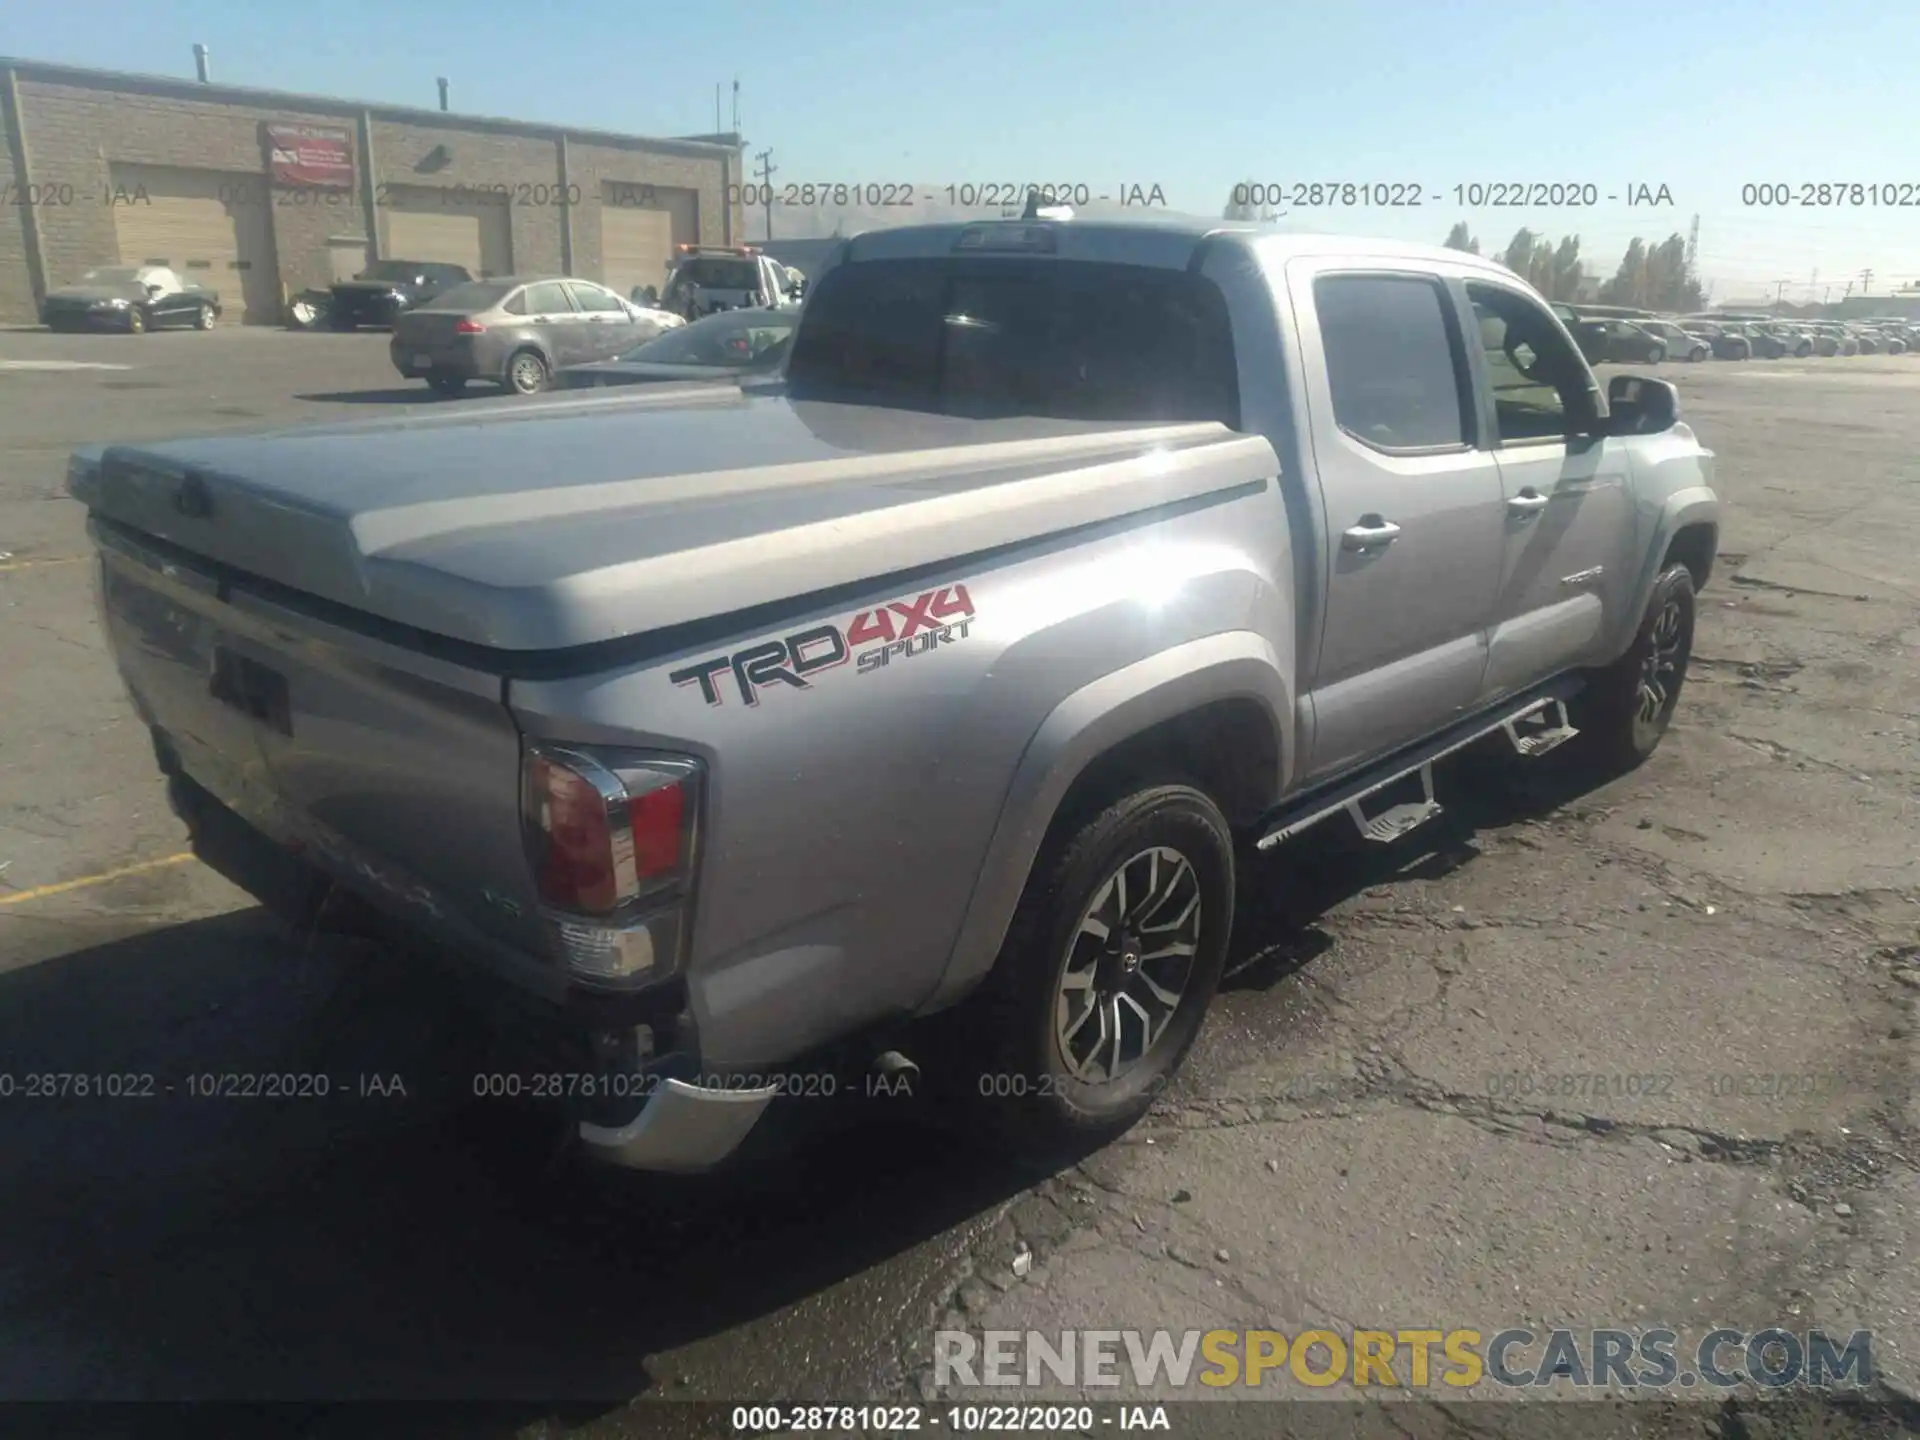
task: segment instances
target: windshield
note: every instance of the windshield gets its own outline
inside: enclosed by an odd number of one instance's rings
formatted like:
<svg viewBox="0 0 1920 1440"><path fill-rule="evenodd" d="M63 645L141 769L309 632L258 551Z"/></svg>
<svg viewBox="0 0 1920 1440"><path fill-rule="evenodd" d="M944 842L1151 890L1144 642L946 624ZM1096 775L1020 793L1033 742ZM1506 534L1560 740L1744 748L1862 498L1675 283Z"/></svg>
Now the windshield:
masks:
<svg viewBox="0 0 1920 1440"><path fill-rule="evenodd" d="M794 397L839 398L968 416L1024 415L1101 420L1215 420L1238 425L1238 389L1231 333L1223 299L1213 283L1181 270L1102 263L967 258L894 260L840 265L819 282L789 363L788 378Z"/></svg>
<svg viewBox="0 0 1920 1440"><path fill-rule="evenodd" d="M476 281L456 286L417 308L421 311L462 311L471 313L493 308L519 287L515 284L492 281Z"/></svg>
<svg viewBox="0 0 1920 1440"><path fill-rule="evenodd" d="M668 293L680 292L691 286L714 289L752 291L759 286L759 271L755 262L747 259L711 257L693 257L682 262L675 270L668 284Z"/></svg>
<svg viewBox="0 0 1920 1440"><path fill-rule="evenodd" d="M88 270L81 278L82 284L115 285L134 284L139 283L139 273L136 267L118 266L120 267L101 267Z"/></svg>
<svg viewBox="0 0 1920 1440"><path fill-rule="evenodd" d="M664 332L619 357L625 361L684 365L775 367L787 352L797 316L769 311L731 311Z"/></svg>

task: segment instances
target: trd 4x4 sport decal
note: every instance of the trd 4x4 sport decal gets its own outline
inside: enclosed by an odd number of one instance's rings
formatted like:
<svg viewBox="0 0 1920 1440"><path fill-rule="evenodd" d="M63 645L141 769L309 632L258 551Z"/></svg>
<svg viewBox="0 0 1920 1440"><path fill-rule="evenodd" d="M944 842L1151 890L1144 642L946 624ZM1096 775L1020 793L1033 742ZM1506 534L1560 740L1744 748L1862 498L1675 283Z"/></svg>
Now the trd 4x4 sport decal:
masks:
<svg viewBox="0 0 1920 1440"><path fill-rule="evenodd" d="M844 624L815 625L780 639L771 639L670 672L668 678L677 685L697 684L707 705L717 706L723 703L721 677L730 672L743 704L757 706L761 688L778 683L803 690L811 688L813 676L855 660L857 673L868 673L888 665L893 658L917 655L967 637L975 611L965 584L957 584L921 593L914 599L860 611ZM872 648L855 651L876 641Z"/></svg>

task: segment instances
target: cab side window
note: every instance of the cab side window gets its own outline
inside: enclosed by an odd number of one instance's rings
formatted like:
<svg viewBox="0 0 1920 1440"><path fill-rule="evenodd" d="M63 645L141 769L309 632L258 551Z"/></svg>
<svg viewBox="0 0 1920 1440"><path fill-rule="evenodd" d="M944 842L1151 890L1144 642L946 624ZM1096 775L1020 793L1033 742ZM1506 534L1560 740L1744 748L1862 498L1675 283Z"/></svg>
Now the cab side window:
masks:
<svg viewBox="0 0 1920 1440"><path fill-rule="evenodd" d="M1565 440L1582 409L1588 383L1585 365L1540 305L1515 291L1499 286L1469 282L1466 287L1476 320L1494 403L1499 441L1506 444ZM1608 325L1609 338L1616 327Z"/></svg>
<svg viewBox="0 0 1920 1440"><path fill-rule="evenodd" d="M1373 448L1393 453L1466 448L1474 430L1471 386L1453 312L1440 280L1430 277L1380 274L1325 276L1314 282L1314 297L1336 423L1347 435Z"/></svg>

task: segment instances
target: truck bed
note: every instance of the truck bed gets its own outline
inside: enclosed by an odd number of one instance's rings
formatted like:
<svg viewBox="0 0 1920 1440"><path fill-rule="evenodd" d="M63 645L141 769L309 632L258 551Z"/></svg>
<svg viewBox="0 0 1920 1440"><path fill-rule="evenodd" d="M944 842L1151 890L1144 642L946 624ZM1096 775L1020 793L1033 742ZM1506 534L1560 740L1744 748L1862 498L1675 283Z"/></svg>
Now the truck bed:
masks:
<svg viewBox="0 0 1920 1440"><path fill-rule="evenodd" d="M976 420L724 390L704 395L532 407L110 448L80 459L71 488L96 517L165 541L231 570L443 638L513 653L563 650L754 607L1263 481L1279 469L1270 443L1209 423L1120 428L1059 420Z"/></svg>

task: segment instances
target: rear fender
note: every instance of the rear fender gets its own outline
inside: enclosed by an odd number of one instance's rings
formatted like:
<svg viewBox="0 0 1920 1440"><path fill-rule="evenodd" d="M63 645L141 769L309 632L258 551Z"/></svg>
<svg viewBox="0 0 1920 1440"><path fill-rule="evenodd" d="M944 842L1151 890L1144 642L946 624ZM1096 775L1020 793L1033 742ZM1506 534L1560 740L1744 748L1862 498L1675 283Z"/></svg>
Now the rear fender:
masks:
<svg viewBox="0 0 1920 1440"><path fill-rule="evenodd" d="M991 970L1047 833L1075 781L1099 758L1154 726L1224 700L1253 700L1272 721L1278 751L1277 780L1290 774L1294 751L1292 686L1269 640L1251 631L1229 631L1186 642L1101 677L1065 698L1039 726L1018 763L941 983L922 1010L938 1010L958 1000ZM1255 810L1269 809L1278 795L1249 796Z"/></svg>

